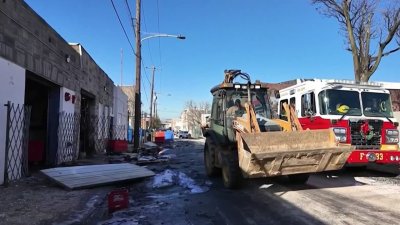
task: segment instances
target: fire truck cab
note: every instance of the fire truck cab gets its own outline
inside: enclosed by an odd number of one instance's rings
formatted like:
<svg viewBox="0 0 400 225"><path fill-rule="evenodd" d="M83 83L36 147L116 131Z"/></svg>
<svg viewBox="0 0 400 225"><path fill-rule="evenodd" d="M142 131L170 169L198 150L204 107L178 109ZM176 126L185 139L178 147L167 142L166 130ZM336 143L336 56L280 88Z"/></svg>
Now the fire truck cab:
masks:
<svg viewBox="0 0 400 225"><path fill-rule="evenodd" d="M335 134L337 141L355 146L356 148L349 157L347 161L350 164L363 164L368 163L391 164L399 164L400 160L398 123L393 115L392 104L390 94L380 83L368 82L358 82L347 80L300 79L298 79L294 85L280 90L278 98L278 116L282 119L286 119L285 113L282 104L286 103L293 106L303 129L323 129L332 128Z"/></svg>

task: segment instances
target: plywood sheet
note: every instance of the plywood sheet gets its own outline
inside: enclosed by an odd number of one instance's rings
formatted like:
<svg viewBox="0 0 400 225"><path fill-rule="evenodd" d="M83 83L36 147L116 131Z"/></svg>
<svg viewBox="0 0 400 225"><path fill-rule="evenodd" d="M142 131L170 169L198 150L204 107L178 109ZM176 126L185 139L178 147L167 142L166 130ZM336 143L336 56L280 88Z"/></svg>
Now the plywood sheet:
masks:
<svg viewBox="0 0 400 225"><path fill-rule="evenodd" d="M83 166L65 167L53 168L49 169L41 170L41 172L51 179L63 186L69 189L78 189L97 186L111 184L117 182L132 180L147 177L154 176L154 172L142 167L132 164L126 163L121 164L115 164L93 165Z"/></svg>

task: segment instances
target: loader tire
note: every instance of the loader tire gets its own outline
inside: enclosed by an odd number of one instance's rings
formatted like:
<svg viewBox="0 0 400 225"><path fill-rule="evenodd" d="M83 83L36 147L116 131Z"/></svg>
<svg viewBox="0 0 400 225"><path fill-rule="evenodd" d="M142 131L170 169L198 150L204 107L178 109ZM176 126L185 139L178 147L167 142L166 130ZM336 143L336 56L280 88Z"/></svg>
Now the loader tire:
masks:
<svg viewBox="0 0 400 225"><path fill-rule="evenodd" d="M288 175L289 181L292 184L302 184L306 183L309 178L310 175L308 174L294 174L292 175Z"/></svg>
<svg viewBox="0 0 400 225"><path fill-rule="evenodd" d="M221 174L221 170L215 166L215 150L210 142L210 141L207 140L204 147L204 163L207 176L211 177L215 177Z"/></svg>
<svg viewBox="0 0 400 225"><path fill-rule="evenodd" d="M238 158L236 154L229 154L224 157L224 159L222 167L222 174L223 182L225 187L231 189L235 189L240 187L242 183L243 178L241 172L238 161Z"/></svg>

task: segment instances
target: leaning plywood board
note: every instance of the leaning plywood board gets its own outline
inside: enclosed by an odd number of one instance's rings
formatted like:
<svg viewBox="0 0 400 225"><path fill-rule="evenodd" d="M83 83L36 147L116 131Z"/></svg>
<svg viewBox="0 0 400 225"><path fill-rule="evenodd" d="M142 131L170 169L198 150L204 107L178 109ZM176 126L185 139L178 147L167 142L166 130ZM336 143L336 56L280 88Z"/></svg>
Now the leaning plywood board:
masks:
<svg viewBox="0 0 400 225"><path fill-rule="evenodd" d="M127 163L122 164L114 164L94 165L84 166L64 167L41 170L41 172L56 182L69 189L77 189L90 187L110 184L112 183L131 180L136 179L147 177L154 176L153 172L143 167Z"/></svg>

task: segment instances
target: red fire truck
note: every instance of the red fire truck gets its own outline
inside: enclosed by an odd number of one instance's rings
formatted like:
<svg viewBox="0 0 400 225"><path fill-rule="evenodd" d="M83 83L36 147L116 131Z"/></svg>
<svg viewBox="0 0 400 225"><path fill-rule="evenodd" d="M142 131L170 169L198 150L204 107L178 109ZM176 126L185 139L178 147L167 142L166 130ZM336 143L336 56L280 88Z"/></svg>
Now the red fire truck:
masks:
<svg viewBox="0 0 400 225"><path fill-rule="evenodd" d="M332 128L335 134L336 138L339 142L354 145L356 149L347 160L349 164L363 164L367 163L390 164L399 164L400 160L398 123L393 114L391 98L389 91L385 89L381 83L373 82L362 82L356 83L355 81L345 80L303 79L297 79L295 84L279 91L278 99L278 114L280 118L285 119L285 114L282 104L285 102L295 107L295 110L301 124L304 129L323 129Z"/></svg>

